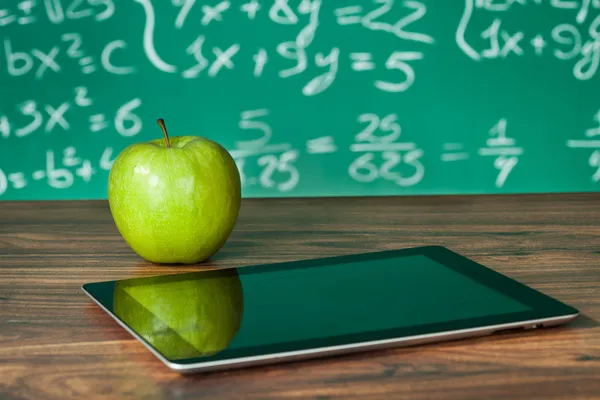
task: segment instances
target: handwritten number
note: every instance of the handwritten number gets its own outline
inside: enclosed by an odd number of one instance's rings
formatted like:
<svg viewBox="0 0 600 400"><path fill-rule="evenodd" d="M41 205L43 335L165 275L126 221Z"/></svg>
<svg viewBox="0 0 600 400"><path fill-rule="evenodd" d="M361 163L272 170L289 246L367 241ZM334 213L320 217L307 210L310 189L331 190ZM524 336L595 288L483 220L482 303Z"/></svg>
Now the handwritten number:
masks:
<svg viewBox="0 0 600 400"><path fill-rule="evenodd" d="M113 149L111 148L106 148L103 153L100 160L100 168L104 170L109 171L112 167L114 160L112 157L113 153Z"/></svg>
<svg viewBox="0 0 600 400"><path fill-rule="evenodd" d="M88 89L85 87L76 87L74 90L76 94L75 101L76 105L80 107L86 107L92 104L92 99L88 97Z"/></svg>
<svg viewBox="0 0 600 400"><path fill-rule="evenodd" d="M21 105L20 110L23 115L31 117L32 121L27 125L15 131L15 135L18 137L23 137L28 135L40 127L43 119L41 113L37 110L37 106L35 101L30 100L25 102Z"/></svg>
<svg viewBox="0 0 600 400"><path fill-rule="evenodd" d="M389 171L402 161L402 157L396 152L390 151L386 151L382 153L382 157L385 162L381 165L380 172L381 177L387 180L396 181L401 179L400 175L397 173Z"/></svg>
<svg viewBox="0 0 600 400"><path fill-rule="evenodd" d="M403 6L414 11L397 21L394 25L384 22L376 21L390 12L393 8L394 0L374 0L375 4L381 4L373 10L364 15L361 19L361 24L366 28L375 31L383 31L391 33L404 40L410 40L430 44L434 43L434 39L430 36L425 34L414 32L410 32L405 30L408 26L420 20L426 15L427 9L425 4L421 1L407 0L403 2Z"/></svg>
<svg viewBox="0 0 600 400"><path fill-rule="evenodd" d="M575 26L567 24L562 24L555 27L552 31L553 40L562 45L571 46L570 51L564 51L559 49L555 49L554 53L557 58L563 60L569 60L581 53L582 47L582 39L578 29Z"/></svg>
<svg viewBox="0 0 600 400"><path fill-rule="evenodd" d="M205 39L205 35L200 35L186 50L187 54L192 55L198 64L189 68L181 74L186 78L196 78L209 64L208 60L204 57L202 53L202 49Z"/></svg>
<svg viewBox="0 0 600 400"><path fill-rule="evenodd" d="M259 179L262 186L266 188L270 188L274 187L275 183L272 179L272 176L277 166L278 161L276 155L266 155L258 158L257 164L262 167L265 167L261 173Z"/></svg>
<svg viewBox="0 0 600 400"><path fill-rule="evenodd" d="M255 110L243 111L240 116L239 127L244 130L256 130L262 133L261 137L252 140L242 141L238 141L237 144L240 148L247 148L262 147L268 143L272 135L272 129L266 122L256 120L259 118L267 116L269 112L267 109L259 109Z"/></svg>
<svg viewBox="0 0 600 400"><path fill-rule="evenodd" d="M377 128L379 124L379 118L376 114L367 113L365 114L361 114L358 118L358 122L363 123L368 123L366 127L355 136L356 142L371 142L375 141L375 137L373 134Z"/></svg>
<svg viewBox="0 0 600 400"><path fill-rule="evenodd" d="M434 44L434 39L430 36L425 34L414 32L408 32L404 30L408 25L414 23L422 18L426 15L427 9L425 4L419 1L406 0L404 3L405 7L416 10L398 21L393 28L393 33L401 39L417 41L429 44Z"/></svg>
<svg viewBox="0 0 600 400"><path fill-rule="evenodd" d="M173 5L181 8L176 18L175 23L176 28L180 29L182 28L189 13L191 9L194 5L196 0L172 0Z"/></svg>
<svg viewBox="0 0 600 400"><path fill-rule="evenodd" d="M374 0L374 2L382 5L374 10L366 14L362 19L362 25L369 29L374 30L378 30L382 31L391 32L393 28L390 24L381 22L375 22L375 18L376 19L388 13L392 8L394 0Z"/></svg>
<svg viewBox="0 0 600 400"><path fill-rule="evenodd" d="M515 141L513 138L509 138L506 136L507 126L507 121L504 117L498 121L498 123L492 127L489 131L489 133L492 138L490 138L485 142L489 146L510 146L514 145Z"/></svg>
<svg viewBox="0 0 600 400"><path fill-rule="evenodd" d="M362 183L368 183L380 178L393 182L400 186L411 186L420 182L424 176L425 169L420 160L423 154L423 150L417 149L408 152L403 155L395 151L383 151L381 155L383 161L379 167L375 162L375 156L373 152L366 153L358 157L349 165L348 172L353 179ZM401 136L401 127L397 120L398 116L394 113L389 114L382 118L373 113L365 113L358 116L358 122L366 125L355 137L356 143L367 142L381 144L394 142ZM404 176L398 172L393 172L392 169L401 164L414 168L415 172L409 176ZM388 134L379 136L374 134L378 130Z"/></svg>
<svg viewBox="0 0 600 400"><path fill-rule="evenodd" d="M364 183L372 182L379 177L379 172L377 168L373 163L374 155L373 153L366 153L356 159L349 167L349 173L352 178L359 182Z"/></svg>
<svg viewBox="0 0 600 400"><path fill-rule="evenodd" d="M366 127L355 136L356 142L387 143L392 143L400 137L401 132L401 128L397 121L397 114L389 114L380 120L378 116L374 114L367 113L365 114L361 114L358 118L358 122L363 123L368 123ZM383 132L390 132L388 135L380 136L373 135L378 128Z"/></svg>
<svg viewBox="0 0 600 400"><path fill-rule="evenodd" d="M281 192L286 192L294 188L297 184L299 180L299 173L297 169L291 164L296 160L298 156L298 152L296 150L293 150L282 153L280 156L278 167L278 171L281 173L288 173L290 177L287 182L281 183L278 187Z"/></svg>
<svg viewBox="0 0 600 400"><path fill-rule="evenodd" d="M411 176L406 178L405 177L401 177L395 180L396 184L405 187L412 186L420 182L424 178L425 169L423 165L420 161L420 159L423 155L423 151L419 149L408 152L404 155L403 162L407 165L411 166L415 169L415 173Z"/></svg>
<svg viewBox="0 0 600 400"><path fill-rule="evenodd" d="M82 39L81 35L78 33L66 33L61 36L61 40L68 42L72 42L68 48L66 52L67 55L72 58L79 58L83 56L81 49Z"/></svg>
<svg viewBox="0 0 600 400"><path fill-rule="evenodd" d="M501 188L504 184L510 173L513 169L518 163L518 158L514 156L507 157L505 156L499 156L494 162L494 167L500 171L495 182L497 188Z"/></svg>
<svg viewBox="0 0 600 400"><path fill-rule="evenodd" d="M64 166L71 167L79 165L82 161L81 158L77 157L76 154L76 149L72 146L68 147L63 150L63 158L62 162Z"/></svg>
<svg viewBox="0 0 600 400"><path fill-rule="evenodd" d="M380 130L384 132L392 132L388 135L379 137L379 141L383 143L389 143L393 142L399 138L401 133L401 129L400 125L396 122L397 120L397 114L389 114L381 120Z"/></svg>
<svg viewBox="0 0 600 400"><path fill-rule="evenodd" d="M115 121L115 128L120 135L126 137L136 136L142 129L142 122L138 115L132 113L133 110L141 106L141 100L137 98L128 102L119 108L116 114ZM127 122L132 125L128 127L125 126Z"/></svg>
<svg viewBox="0 0 600 400"><path fill-rule="evenodd" d="M406 80L395 83L379 80L375 81L375 86L383 91L392 92L402 92L411 87L415 79L415 74L414 69L406 62L409 61L420 60L425 56L420 52L393 52L386 61L385 66L388 70L400 70L404 75Z"/></svg>
<svg viewBox="0 0 600 400"><path fill-rule="evenodd" d="M357 158L349 167L349 175L358 182L365 183L369 183L374 181L379 177L393 182L400 186L405 187L412 186L420 182L424 176L425 169L420 160L423 154L422 150L414 150L407 153L403 157L396 152L390 151L386 151L381 154L384 161L379 168L374 163L374 153L366 153ZM410 177L403 177L400 173L391 171L391 169L401 164L401 163L414 168L415 172Z"/></svg>
<svg viewBox="0 0 600 400"><path fill-rule="evenodd" d="M385 161L380 168L380 174L384 179L395 182L398 185L404 187L412 186L420 182L424 175L424 166L419 160L423 153L421 150L416 150L406 153L403 158L399 153L389 151L383 152L382 157ZM389 171L402 162L414 168L416 173L408 177L404 177L399 173Z"/></svg>
<svg viewBox="0 0 600 400"><path fill-rule="evenodd" d="M304 48L295 42L282 42L277 47L277 51L282 57L293 60L297 62L295 66L281 71L279 73L280 78L287 78L301 73L306 70L307 66L307 58L306 53Z"/></svg>
<svg viewBox="0 0 600 400"><path fill-rule="evenodd" d="M299 21L297 16L290 7L287 0L276 0L269 10L269 16L272 21L281 24L287 24L285 25L295 24Z"/></svg>
<svg viewBox="0 0 600 400"><path fill-rule="evenodd" d="M62 5L60 0L44 0L44 3L49 20L53 23L56 24L60 23L64 21L64 13Z"/></svg>
<svg viewBox="0 0 600 400"><path fill-rule="evenodd" d="M298 158L298 152L295 150L291 150L283 153L278 157L275 155L266 155L259 158L257 162L260 167L265 167L261 173L259 178L261 185L267 188L271 188L275 186L275 182L273 181L272 177L275 172L286 173L289 175L289 179L285 182L281 183L277 186L280 191L285 192L294 188L297 184L299 180L299 171L291 164Z"/></svg>

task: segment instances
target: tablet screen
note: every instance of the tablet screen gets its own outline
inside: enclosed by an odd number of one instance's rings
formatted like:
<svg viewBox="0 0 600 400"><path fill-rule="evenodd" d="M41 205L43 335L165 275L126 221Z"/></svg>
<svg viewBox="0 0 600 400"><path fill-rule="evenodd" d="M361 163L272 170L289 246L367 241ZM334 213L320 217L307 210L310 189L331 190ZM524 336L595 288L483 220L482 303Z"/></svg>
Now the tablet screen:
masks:
<svg viewBox="0 0 600 400"><path fill-rule="evenodd" d="M528 310L527 306L516 301L422 255L392 259L372 260L366 263L344 263L325 267L296 270L282 270L263 275L259 274L241 275L246 309L242 326L238 334L231 343L231 347L258 346L268 344L385 330L404 327L480 317L489 315L510 313Z"/></svg>
<svg viewBox="0 0 600 400"><path fill-rule="evenodd" d="M351 343L473 327L480 324L506 321L506 316L524 316L533 311L528 301L519 301L518 290L531 296L534 291L503 276L505 286L491 284L499 275L490 280L481 279L481 274L496 274L483 266L449 265L425 254L412 253L398 254L381 252L359 257L340 257L303 262L142 278L88 285L87 289L108 311L113 313L171 362L189 363L333 346ZM460 257L454 261L471 262Z"/></svg>

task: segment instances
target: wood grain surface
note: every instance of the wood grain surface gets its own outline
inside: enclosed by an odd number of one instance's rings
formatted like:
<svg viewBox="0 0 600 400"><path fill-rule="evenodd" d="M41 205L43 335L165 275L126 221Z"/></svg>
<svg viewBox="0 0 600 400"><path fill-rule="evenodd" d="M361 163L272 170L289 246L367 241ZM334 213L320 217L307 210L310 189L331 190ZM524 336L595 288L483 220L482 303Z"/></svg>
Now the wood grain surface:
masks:
<svg viewBox="0 0 600 400"><path fill-rule="evenodd" d="M237 228L223 249L208 263L192 266L157 266L143 261L126 245L115 228L106 201L0 202L0 399L341 399L600 399L600 194L552 194L542 195L299 199L244 199ZM583 315L569 326L525 333L510 334L318 360L183 377L167 368L83 294L79 286L88 282L187 271L206 268L239 267L259 263L302 259L423 245L442 245L478 261L580 309Z"/></svg>

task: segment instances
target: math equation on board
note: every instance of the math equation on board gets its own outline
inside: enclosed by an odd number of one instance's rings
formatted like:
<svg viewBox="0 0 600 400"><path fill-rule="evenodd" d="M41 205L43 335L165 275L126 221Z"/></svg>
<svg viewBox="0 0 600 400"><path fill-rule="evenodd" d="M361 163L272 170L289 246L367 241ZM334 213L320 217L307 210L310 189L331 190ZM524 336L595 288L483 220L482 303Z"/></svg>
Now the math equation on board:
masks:
<svg viewBox="0 0 600 400"><path fill-rule="evenodd" d="M206 82L239 79L243 82L294 82L295 91L260 103L238 86L234 95L248 100L248 106L230 105L228 111L236 116L221 123L234 137L223 138L238 167L243 187L262 194L293 194L314 184L324 189L333 183L348 182L349 187L376 187L391 193L436 186L428 178L443 169L449 177L454 169L484 170L485 181L475 184L480 192L504 189L522 172L538 165L542 174L544 165L526 160L540 155L531 136L543 135L544 128L504 107L507 102L486 91L484 101L491 103L485 121L463 134L448 121L427 121L428 131L411 121L411 96L421 88L432 66L428 62L443 53L474 68L523 68L525 61L556 66L553 72L574 87L592 87L600 94L600 0L463 0L449 3L411 0L362 0L326 3L321 0L255 0L231 1L173 0L161 2L146 0L17 0L0 2L0 175L0 199L30 187L64 190L105 181L116 156L127 145L138 141L156 120L154 100L138 89L148 76L181 87L205 87ZM592 106L575 92L572 102L586 105L574 119L575 128L545 138L577 165L573 178L600 185L600 97L596 96ZM322 108L331 108L336 130L329 132L307 129L291 136L280 121L310 120L312 115L297 108L284 112L277 104L295 96L302 105L322 101ZM404 101L399 109L360 105L340 114L335 108L353 100L356 85L363 97L386 96L382 104ZM275 45L265 45L240 27L242 22L258 31L285 32ZM370 38L367 42L339 41L332 46L314 45L331 31L343 39L346 31ZM553 22L543 29L532 29L520 15L544 15ZM239 40L217 39L222 28L240 29ZM438 28L435 22L450 7L455 15L446 28ZM165 46L164 31L183 33L174 45ZM119 101L107 100L104 86L119 88ZM120 35L122 21L131 21L132 29ZM382 38L389 41L377 51L370 49ZM337 100L321 100L338 88ZM446 89L438 85L434 96ZM434 111L427 120L437 119Z"/></svg>

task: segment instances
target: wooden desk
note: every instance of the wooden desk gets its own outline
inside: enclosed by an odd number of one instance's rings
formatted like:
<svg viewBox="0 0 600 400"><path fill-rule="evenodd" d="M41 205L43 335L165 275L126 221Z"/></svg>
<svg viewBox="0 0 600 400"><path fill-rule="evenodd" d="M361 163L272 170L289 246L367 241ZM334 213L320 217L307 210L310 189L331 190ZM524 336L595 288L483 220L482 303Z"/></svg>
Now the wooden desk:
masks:
<svg viewBox="0 0 600 400"><path fill-rule="evenodd" d="M202 267L163 267L145 263L127 247L114 227L106 201L58 202L0 202L0 399L94 399L99 398L250 399L479 399L600 399L600 194L511 196L245 200L236 230L222 251L206 267L237 267L257 263L283 261L432 244L450 248L581 309L583 316L567 327L321 360L186 377L170 371L84 295L79 287L85 282L186 271Z"/></svg>

